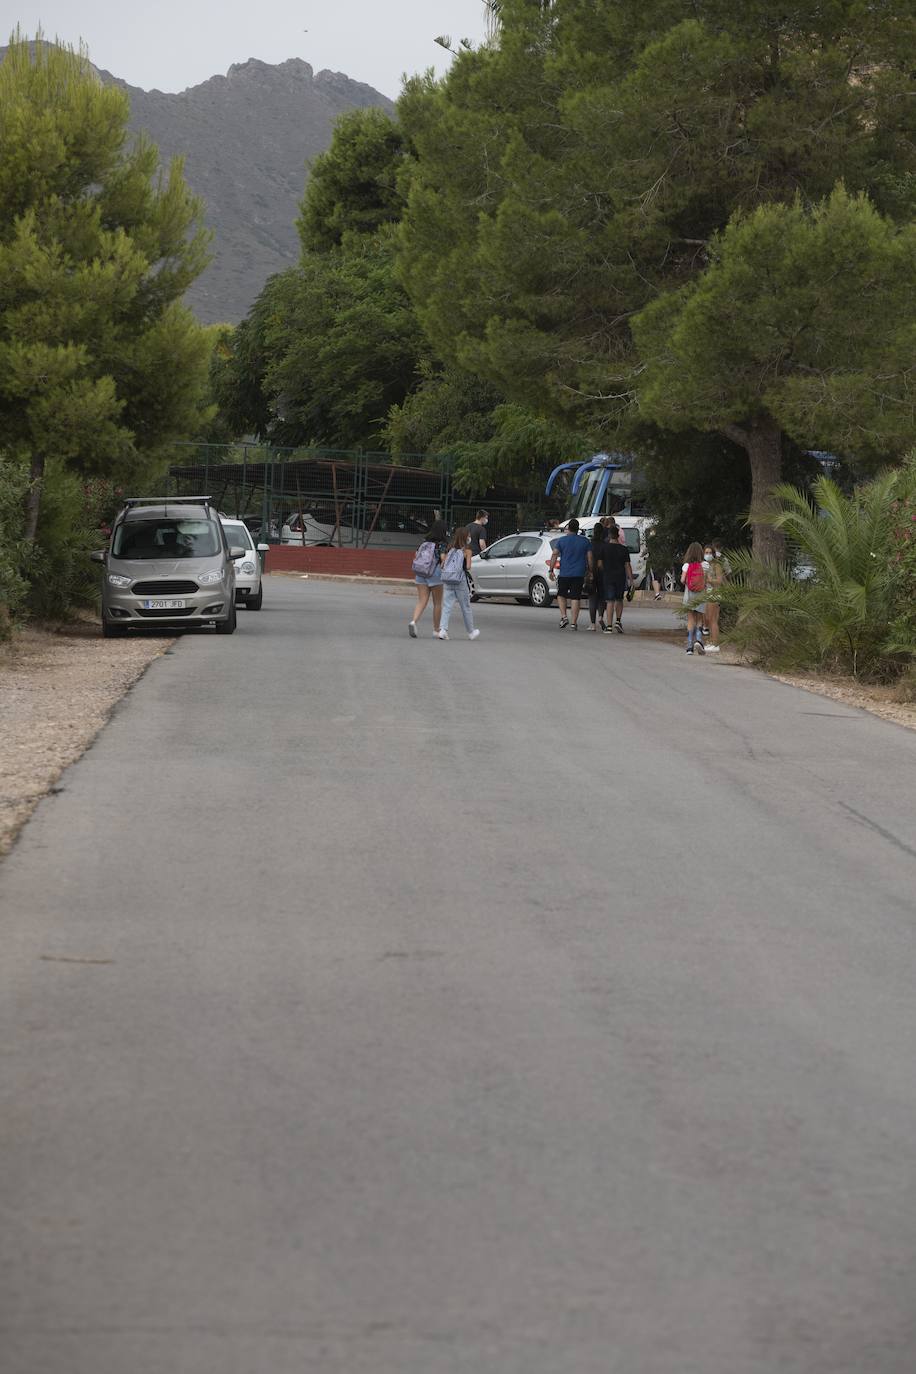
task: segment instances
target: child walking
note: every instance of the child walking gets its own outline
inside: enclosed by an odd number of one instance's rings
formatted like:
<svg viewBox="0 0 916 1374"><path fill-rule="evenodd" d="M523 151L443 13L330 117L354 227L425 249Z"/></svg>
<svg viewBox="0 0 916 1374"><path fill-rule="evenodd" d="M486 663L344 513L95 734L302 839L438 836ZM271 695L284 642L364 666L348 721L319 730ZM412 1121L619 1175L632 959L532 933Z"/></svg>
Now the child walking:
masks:
<svg viewBox="0 0 916 1374"><path fill-rule="evenodd" d="M706 571L703 564L703 545L693 541L687 549L681 575L681 581L685 589L683 602L687 610L687 623L688 631L686 653L692 655L695 651L701 655L705 654L702 632L702 620L705 604L696 599L706 591Z"/></svg>
<svg viewBox="0 0 916 1374"><path fill-rule="evenodd" d="M411 638L418 639L418 624L431 598L433 606L433 630L436 635L439 631L443 593L441 573L441 559L448 546L447 527L442 520L434 520L430 526L424 541L420 546L413 561L418 599L407 630Z"/></svg>
<svg viewBox="0 0 916 1374"><path fill-rule="evenodd" d="M448 640L448 627L452 610L455 604L459 605L469 640L475 640L481 632L474 625L469 592L469 578L472 554L469 545L469 530L465 527L460 527L455 531L450 544L442 558L443 604L438 639Z"/></svg>

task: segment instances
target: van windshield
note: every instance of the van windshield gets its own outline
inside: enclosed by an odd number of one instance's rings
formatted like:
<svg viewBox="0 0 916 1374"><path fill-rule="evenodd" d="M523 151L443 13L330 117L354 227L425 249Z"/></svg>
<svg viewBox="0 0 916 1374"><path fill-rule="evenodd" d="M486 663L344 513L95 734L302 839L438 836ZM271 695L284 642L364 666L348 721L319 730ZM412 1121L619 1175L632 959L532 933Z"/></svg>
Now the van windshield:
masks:
<svg viewBox="0 0 916 1374"><path fill-rule="evenodd" d="M203 558L217 556L222 548L219 532L213 522L202 520L161 519L124 521L116 529L112 547L112 556L117 559L130 560L145 560L179 558Z"/></svg>

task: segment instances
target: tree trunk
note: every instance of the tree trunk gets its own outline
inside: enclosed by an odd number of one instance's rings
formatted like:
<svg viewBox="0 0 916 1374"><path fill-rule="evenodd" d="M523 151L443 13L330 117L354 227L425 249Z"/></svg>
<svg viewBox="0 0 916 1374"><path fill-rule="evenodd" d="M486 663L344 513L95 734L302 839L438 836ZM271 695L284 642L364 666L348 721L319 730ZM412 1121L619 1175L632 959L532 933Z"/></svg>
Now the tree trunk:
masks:
<svg viewBox="0 0 916 1374"><path fill-rule="evenodd" d="M44 456L33 454L31 462L29 486L25 502L25 525L24 536L27 542L34 543L36 537L40 510L45 464Z"/></svg>
<svg viewBox="0 0 916 1374"><path fill-rule="evenodd" d="M782 533L766 522L766 516L773 508L769 492L782 478L782 432L777 423L768 416L763 416L747 426L729 425L722 428L726 436L742 446L747 453L751 469L752 489L750 517L753 553L760 561L775 562L784 558L785 542Z"/></svg>

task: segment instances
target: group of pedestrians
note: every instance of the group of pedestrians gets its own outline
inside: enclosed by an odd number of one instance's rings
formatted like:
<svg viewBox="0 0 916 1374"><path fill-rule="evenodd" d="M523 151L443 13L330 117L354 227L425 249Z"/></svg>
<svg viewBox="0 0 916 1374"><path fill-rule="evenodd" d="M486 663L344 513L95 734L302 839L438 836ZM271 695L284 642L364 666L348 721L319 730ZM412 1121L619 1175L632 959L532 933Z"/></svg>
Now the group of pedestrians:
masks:
<svg viewBox="0 0 916 1374"><path fill-rule="evenodd" d="M628 546L621 541L619 528L613 520L596 523L591 540L579 533L579 522L574 518L568 522L566 534L552 543L549 577L557 582L560 628L576 631L583 597L587 598L591 631L623 634L623 602L632 596L634 578ZM559 560L560 574L556 576L556 565Z"/></svg>
<svg viewBox="0 0 916 1374"><path fill-rule="evenodd" d="M571 518L564 533L552 541L549 577L556 581L560 628L577 631L583 598L587 600L590 632L623 634L623 603L632 598L635 582L629 550L615 521L607 517L595 525L591 539L581 534L578 519ZM487 511L479 511L472 525L457 528L450 538L444 521L434 519L412 562L418 598L407 630L411 638L419 637L419 622L431 602L434 637L446 641L453 609L458 605L470 641L479 638L471 606L471 559L486 548ZM681 572L687 623L687 654L719 652L719 605L715 595L727 577L728 565L716 540L703 545L693 541L687 550ZM661 586L650 569L645 580L654 587L656 601L661 598Z"/></svg>
<svg viewBox="0 0 916 1374"><path fill-rule="evenodd" d="M488 516L486 511L480 511L472 525L457 528L449 539L446 523L437 519L431 525L413 560L413 568L417 590L417 602L407 630L412 639L419 636L418 624L428 605L432 602L434 638L447 641L449 624L455 605L459 607L469 640L476 640L481 632L475 627L470 599L470 573L472 556L486 547L485 533Z"/></svg>

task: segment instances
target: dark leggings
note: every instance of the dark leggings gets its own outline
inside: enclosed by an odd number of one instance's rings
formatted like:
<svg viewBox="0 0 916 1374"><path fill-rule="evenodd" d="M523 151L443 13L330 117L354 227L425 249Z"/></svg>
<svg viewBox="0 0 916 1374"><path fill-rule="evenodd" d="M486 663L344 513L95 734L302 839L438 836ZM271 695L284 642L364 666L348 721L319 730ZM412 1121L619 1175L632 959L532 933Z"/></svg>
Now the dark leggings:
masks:
<svg viewBox="0 0 916 1374"><path fill-rule="evenodd" d="M595 624L597 615L600 613L602 619L604 619L606 610L606 603L604 595L596 589L589 596L588 603L590 620L591 624Z"/></svg>

